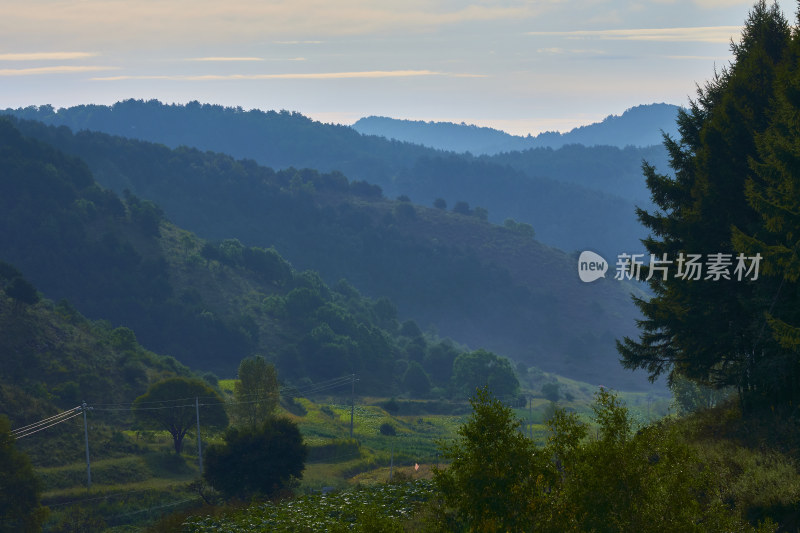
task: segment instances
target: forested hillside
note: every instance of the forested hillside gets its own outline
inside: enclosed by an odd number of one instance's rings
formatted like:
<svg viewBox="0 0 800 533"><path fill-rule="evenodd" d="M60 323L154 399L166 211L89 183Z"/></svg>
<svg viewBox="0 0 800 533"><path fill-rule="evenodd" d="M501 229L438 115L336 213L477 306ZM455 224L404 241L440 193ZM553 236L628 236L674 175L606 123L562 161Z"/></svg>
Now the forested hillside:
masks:
<svg viewBox="0 0 800 533"><path fill-rule="evenodd" d="M500 154L490 157L481 158L481 160L508 166L527 175L557 176L559 181L578 185L586 189L601 192L621 198L640 207L651 206L650 192L642 175L642 164L644 160L658 169L668 170L667 152L661 145L638 148L630 146L622 148L610 146L596 146L588 147L581 144L569 144L557 150L549 148L537 148Z"/></svg>
<svg viewBox="0 0 800 533"><path fill-rule="evenodd" d="M613 339L633 331L634 309L627 297L630 288L611 281L584 286L575 275L576 259L534 241L529 227L515 223L502 227L490 225L478 209L423 208L404 201L394 202L383 199L379 188L360 182L349 182L342 174L290 169L277 172L250 162L185 148L177 149L90 132L73 135L70 131L24 122L19 125L27 132L85 159L102 185L119 191L127 189L160 205L172 221L215 242L238 238L245 247L274 248L297 269L316 269L331 286L343 277L371 298L387 297L396 304L401 319L414 318L424 331L432 325L438 333L474 348L481 346L536 366L588 380L634 386L642 381L618 368ZM226 321L214 323L240 351L246 351L253 335L241 333L251 329L229 308ZM182 287L171 295L179 309L195 308L200 304L180 295ZM197 250L191 247L177 258L188 262ZM195 353L205 353L210 343L201 339ZM174 347L162 344L166 353L177 353ZM185 321L196 320L190 312Z"/></svg>
<svg viewBox="0 0 800 533"><path fill-rule="evenodd" d="M654 157L656 165L664 161L663 149L587 148L579 152L567 149L544 152L534 151L508 161L476 158L468 155L459 155L373 136L363 136L348 127L315 122L297 113L249 111L194 102L186 105L166 105L156 101L127 100L111 106L89 105L57 110L47 106L4 111L17 117L37 120L53 125L65 125L76 131L89 129L161 143L173 148L183 145L253 160L276 169L291 167L316 169L322 172L340 171L351 179L379 185L389 197L406 195L418 204L429 205L437 198L442 198L451 206L460 201L485 208L491 221L500 223L509 218L534 225L541 241L568 251L591 248L613 253L640 249L639 239L645 235L635 220L635 203L647 198L642 193L641 160ZM635 184L633 195L620 183ZM575 164L575 156L583 158L585 162Z"/></svg>

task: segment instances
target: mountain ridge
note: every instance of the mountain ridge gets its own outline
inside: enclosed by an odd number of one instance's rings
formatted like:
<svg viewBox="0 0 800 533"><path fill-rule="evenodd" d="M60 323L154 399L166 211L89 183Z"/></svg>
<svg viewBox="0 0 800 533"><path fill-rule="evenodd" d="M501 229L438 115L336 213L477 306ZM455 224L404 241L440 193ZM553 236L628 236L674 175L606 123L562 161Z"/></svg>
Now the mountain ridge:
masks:
<svg viewBox="0 0 800 533"><path fill-rule="evenodd" d="M298 113L251 111L204 104L168 105L155 101L126 100L111 106L89 105L57 110L49 106L7 109L4 113L57 126L66 125L75 131L92 130L160 143L173 148L184 146L229 154L238 159L249 159L273 168L313 168L323 172L340 171L351 179L379 185L390 198L405 195L420 203L430 205L439 197L452 204L462 201L488 209L490 220L501 225L507 217L533 225L542 241L566 250L579 250L590 246L608 253L639 250L644 233L635 216L635 205L646 205L647 196L641 172L641 159L655 157L658 168L666 165L666 152L662 149L652 152L593 146L582 151L587 163L581 166L574 166L575 152L527 151L520 154L521 161L483 159L372 136L363 136L349 127L317 123ZM636 184L632 189L618 184L620 175L625 176L622 182ZM591 159L602 159L606 164L593 167Z"/></svg>
<svg viewBox="0 0 800 533"><path fill-rule="evenodd" d="M566 132L543 132L537 135L519 136L489 127L441 122L401 119L379 116L362 117L350 127L365 135L375 135L402 142L409 142L441 150L491 156L505 152L522 151L534 148L559 148L572 144L581 144L585 146L605 145L623 148L630 146L644 147L662 144L661 130L675 138L677 134L676 118L679 106L662 103L655 103L635 106L627 109L620 115L609 115L599 122L580 126Z"/></svg>

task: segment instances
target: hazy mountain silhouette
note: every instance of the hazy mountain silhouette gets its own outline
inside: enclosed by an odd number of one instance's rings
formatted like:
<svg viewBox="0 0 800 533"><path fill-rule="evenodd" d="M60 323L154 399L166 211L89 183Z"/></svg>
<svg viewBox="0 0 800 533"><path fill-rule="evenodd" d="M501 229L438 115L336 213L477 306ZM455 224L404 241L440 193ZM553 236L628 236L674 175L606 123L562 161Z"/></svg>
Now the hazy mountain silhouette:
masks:
<svg viewBox="0 0 800 533"><path fill-rule="evenodd" d="M645 234L635 217L635 205L646 204L647 196L640 168L642 159L656 158L657 168L665 167L666 156L663 148L586 147L578 150L568 147L558 149L540 148L487 158L445 152L409 143L362 135L349 127L318 123L298 113L252 110L191 102L185 105L168 105L155 101L128 100L110 106L88 105L56 110L51 105L4 111L17 116L58 126L65 125L76 131L87 129L160 143L173 148L183 145L228 154L275 168L313 168L323 172L342 171L348 178L379 185L388 197L408 196L416 203L430 205L439 197L452 206L461 201L488 209L488 220L500 224L507 218L533 225L540 241L570 251L590 247L602 252L637 251Z"/></svg>
<svg viewBox="0 0 800 533"><path fill-rule="evenodd" d="M661 131L677 136L676 116L679 106L661 103L631 107L621 115L610 115L600 122L575 128L565 133L547 132L534 136L515 136L499 130L460 123L414 121L375 116L359 119L352 127L361 134L382 136L386 138L418 144L433 148L463 153L469 152L475 155L494 155L502 152L517 151L543 147L558 148L570 144L582 144L586 146L606 145L622 148L629 146L643 147L662 144Z"/></svg>

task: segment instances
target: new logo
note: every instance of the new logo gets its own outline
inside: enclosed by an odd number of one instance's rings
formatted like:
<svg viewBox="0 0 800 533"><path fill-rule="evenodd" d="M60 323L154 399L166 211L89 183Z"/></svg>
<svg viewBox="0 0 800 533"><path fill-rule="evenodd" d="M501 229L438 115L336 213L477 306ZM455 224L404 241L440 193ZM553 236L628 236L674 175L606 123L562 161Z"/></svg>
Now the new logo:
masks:
<svg viewBox="0 0 800 533"><path fill-rule="evenodd" d="M591 251L584 251L579 255L578 266L578 273L581 281L588 283L604 277L608 269L608 263L603 257Z"/></svg>

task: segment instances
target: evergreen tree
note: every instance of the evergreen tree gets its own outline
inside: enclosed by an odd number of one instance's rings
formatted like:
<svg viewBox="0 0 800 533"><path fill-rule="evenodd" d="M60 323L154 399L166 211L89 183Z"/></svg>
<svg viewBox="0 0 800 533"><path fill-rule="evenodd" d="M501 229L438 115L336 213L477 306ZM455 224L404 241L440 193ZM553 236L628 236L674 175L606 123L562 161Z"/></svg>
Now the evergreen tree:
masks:
<svg viewBox="0 0 800 533"><path fill-rule="evenodd" d="M429 392L431 386L429 377L420 364L415 361L411 361L403 377L403 385L406 390L417 395L424 395Z"/></svg>
<svg viewBox="0 0 800 533"><path fill-rule="evenodd" d="M434 469L434 481L446 505L455 516L452 530L489 531L520 531L531 530L531 498L537 490L537 475L544 467L545 455L535 453L535 445L519 431L520 424L510 408L497 399L485 387L477 390L470 400L473 410L467 422L460 426L456 441L438 443L443 456L451 462L446 470Z"/></svg>
<svg viewBox="0 0 800 533"><path fill-rule="evenodd" d="M800 69L797 64L800 57L800 38L795 34L788 52L788 57L777 77L775 100L771 125L757 138L758 156L751 161L753 172L745 185L748 202L760 217L760 224L754 228L737 226L734 230L734 243L751 254L758 253L764 257L763 274L778 284L766 302L767 306L764 310L768 327L761 330L760 334L777 342L778 347L762 355L764 389L772 403L789 404L800 400L800 365L797 354L800 343L800 311L796 304L800 288L800 259L797 254L800 249L800 194L797 177L800 172L800 127L796 119L800 104Z"/></svg>
<svg viewBox="0 0 800 533"><path fill-rule="evenodd" d="M663 374L678 374L718 387L733 385L739 388L743 400L764 392L764 368L761 362L764 355L774 349L774 342L758 334L764 324L764 310L776 284L760 279L756 281L738 280L733 273L738 253L744 251L734 246L731 229L734 225L752 232L760 223L759 216L750 206L745 195L745 182L750 174L750 158L757 156L756 137L768 127L776 73L784 58L790 39L789 26L776 5L769 6L762 0L754 6L746 22L740 43L731 46L735 61L701 88L688 110L679 112L678 124L681 140L664 137L675 177L658 173L647 163L643 168L657 211L637 210L640 221L652 232L643 242L656 260L666 258L674 262L665 280L660 272L653 271L649 283L655 295L650 299L633 298L645 317L638 323L643 332L638 341L626 337L618 346L625 367L647 369L652 380ZM697 280L677 278L680 259L688 259L690 254L702 254L702 259L717 253L725 254L732 263L730 279L707 279L707 271Z"/></svg>

